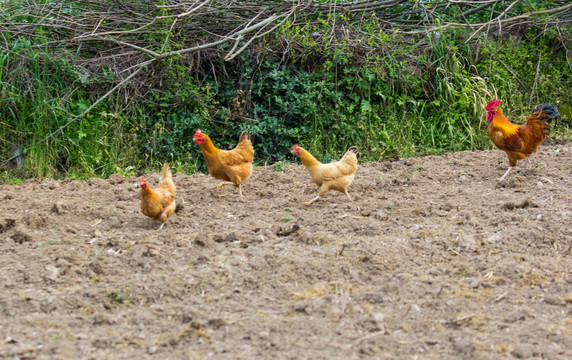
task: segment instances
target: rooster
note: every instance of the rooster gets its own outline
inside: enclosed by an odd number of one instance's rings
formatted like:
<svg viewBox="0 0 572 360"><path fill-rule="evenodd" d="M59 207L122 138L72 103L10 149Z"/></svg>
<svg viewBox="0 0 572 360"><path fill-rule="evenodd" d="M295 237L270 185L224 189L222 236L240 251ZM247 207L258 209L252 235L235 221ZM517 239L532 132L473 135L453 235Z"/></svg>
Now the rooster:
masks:
<svg viewBox="0 0 572 360"><path fill-rule="evenodd" d="M216 148L209 136L198 129L194 135L194 141L201 146L202 153L206 163L209 174L218 179L224 180L215 187L219 190L226 185L233 185L238 188L239 196L243 197L241 186L250 176L253 168L252 164L254 156L254 151L249 134L246 130L241 133L237 146L231 150L223 150Z"/></svg>
<svg viewBox="0 0 572 360"><path fill-rule="evenodd" d="M324 164L320 162L311 154L306 150L296 144L292 151L297 156L299 156L302 162L308 171L313 182L320 187L320 192L316 197L309 201L302 203L306 205L310 205L320 197L325 195L330 190L336 190L345 193L350 200L353 201L347 190L354 178L357 167L357 157L358 147L350 147L340 161Z"/></svg>
<svg viewBox="0 0 572 360"><path fill-rule="evenodd" d="M144 176L141 177L140 184L142 197L141 204L141 212L148 217L161 221L160 231L166 222L176 209L175 196L175 187L172 178L171 172L167 163L164 163L162 174L158 186L154 189L151 188Z"/></svg>
<svg viewBox="0 0 572 360"><path fill-rule="evenodd" d="M516 125L510 122L503 114L499 107L501 100L491 100L486 107L488 124L487 130L488 134L495 146L507 153L509 161L509 167L506 173L497 181L503 181L509 174L513 167L517 165L517 160L521 160L526 159L524 163L524 168L527 168L528 157L537 151L538 147L544 140L550 129L552 120L560 115L556 107L549 104L541 104L537 106L524 124L520 125Z"/></svg>

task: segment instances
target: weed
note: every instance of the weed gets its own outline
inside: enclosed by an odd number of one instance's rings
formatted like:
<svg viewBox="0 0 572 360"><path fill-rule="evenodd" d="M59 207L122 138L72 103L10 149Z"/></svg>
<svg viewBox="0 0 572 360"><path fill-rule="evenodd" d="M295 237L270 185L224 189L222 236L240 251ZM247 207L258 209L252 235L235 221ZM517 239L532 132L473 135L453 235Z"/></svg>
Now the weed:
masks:
<svg viewBox="0 0 572 360"><path fill-rule="evenodd" d="M286 163L281 161L278 161L278 162L274 164L273 170L276 172L283 172L286 165Z"/></svg>
<svg viewBox="0 0 572 360"><path fill-rule="evenodd" d="M108 296L111 300L112 304L121 304L125 301L126 297L126 295L122 293L118 290L113 290L107 294Z"/></svg>

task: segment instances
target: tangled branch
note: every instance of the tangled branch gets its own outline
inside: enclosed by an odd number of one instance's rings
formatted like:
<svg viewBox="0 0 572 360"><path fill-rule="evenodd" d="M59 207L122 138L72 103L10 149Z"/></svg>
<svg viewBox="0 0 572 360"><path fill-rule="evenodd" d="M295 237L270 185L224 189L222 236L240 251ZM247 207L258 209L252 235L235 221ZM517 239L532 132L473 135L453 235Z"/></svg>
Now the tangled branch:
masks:
<svg viewBox="0 0 572 360"><path fill-rule="evenodd" d="M115 85L96 100L99 102L127 83L146 73L143 69L161 60L179 56L197 56L195 64L214 56L229 62L254 44L264 39L287 23L303 26L316 23L318 19L329 18L344 25L334 28L331 41L336 42L338 37L359 37L361 19L378 18L381 29L406 36L441 31L450 28L463 28L471 31L466 41L471 41L486 29L499 35L522 27L555 28L562 36L563 45L566 49L571 37L569 30L572 24L572 3L564 0L552 1L547 9L536 10L523 0L508 2L501 0L435 0L431 1L383 0L328 1L298 0L273 1L199 0L165 0L159 5L153 0L119 1L88 0L48 2L44 0L26 0L28 1L4 3L0 9L0 47L9 52L15 39L27 40L33 46L58 54L83 53L77 63L87 72L97 72L103 63L115 74ZM72 119L74 121L82 117L90 108Z"/></svg>

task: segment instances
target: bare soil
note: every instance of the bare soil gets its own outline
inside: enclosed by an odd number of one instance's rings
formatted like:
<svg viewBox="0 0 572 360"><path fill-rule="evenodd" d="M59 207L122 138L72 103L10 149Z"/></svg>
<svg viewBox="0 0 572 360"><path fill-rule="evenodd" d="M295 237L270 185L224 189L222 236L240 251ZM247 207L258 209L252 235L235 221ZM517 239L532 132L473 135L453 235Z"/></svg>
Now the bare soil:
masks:
<svg viewBox="0 0 572 360"><path fill-rule="evenodd" d="M20 186L0 185L0 358L21 359L207 359L488 359L511 358L572 359L572 147L568 144L542 147L525 170L520 165L505 184L496 183L509 164L502 151L463 152L360 165L349 191L355 200L352 204L343 193L331 192L310 206L300 204L318 193L302 165L288 165L282 171L258 166L243 187L246 200L238 199L236 188L226 187L216 193L217 180L204 174L174 174L178 202L184 205L159 232L159 224L141 214L137 179L114 174L109 179L28 181ZM150 174L150 184L156 184L159 174Z"/></svg>

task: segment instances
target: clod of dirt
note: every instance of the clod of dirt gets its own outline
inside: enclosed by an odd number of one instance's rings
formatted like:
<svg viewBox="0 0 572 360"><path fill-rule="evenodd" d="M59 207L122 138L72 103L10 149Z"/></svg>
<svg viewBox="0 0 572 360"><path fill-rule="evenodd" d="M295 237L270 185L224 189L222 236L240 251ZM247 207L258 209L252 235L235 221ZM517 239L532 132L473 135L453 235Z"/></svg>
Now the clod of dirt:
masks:
<svg viewBox="0 0 572 360"><path fill-rule="evenodd" d="M14 199L14 195L15 197L14 193L10 192L8 194L7 192L4 196L3 200L9 200Z"/></svg>
<svg viewBox="0 0 572 360"><path fill-rule="evenodd" d="M297 236L296 235L295 240L309 245L322 245L326 243L330 243L331 241L331 237L327 234L322 233L318 233L314 234L306 232L299 232Z"/></svg>
<svg viewBox="0 0 572 360"><path fill-rule="evenodd" d="M53 179L49 178L50 179L45 179L42 183L42 184L44 187L49 189L52 190L59 188L61 186L60 182L57 181Z"/></svg>
<svg viewBox="0 0 572 360"><path fill-rule="evenodd" d="M453 348L456 353L461 354L472 355L475 351L475 345L473 341L465 338L459 338L453 340Z"/></svg>
<svg viewBox="0 0 572 360"><path fill-rule="evenodd" d="M117 189L115 190L116 198L119 201L128 201L132 199L132 195L130 193L129 189Z"/></svg>
<svg viewBox="0 0 572 360"><path fill-rule="evenodd" d="M65 214L67 210L67 206L61 201L57 201L52 207L51 212L56 214L61 215Z"/></svg>
<svg viewBox="0 0 572 360"><path fill-rule="evenodd" d="M499 182L498 185L499 187L508 188L517 188L523 186L525 183L525 179L519 175L515 175L515 176L510 177L506 180L503 182Z"/></svg>
<svg viewBox="0 0 572 360"><path fill-rule="evenodd" d="M519 203L508 202L503 205L502 208L507 210L520 209L531 207L537 208L539 206L534 203L529 200L530 199L525 199L523 202Z"/></svg>
<svg viewBox="0 0 572 360"><path fill-rule="evenodd" d="M534 356L538 356L539 355L532 345L528 344L518 344L513 350L511 353L514 357L524 359L528 359Z"/></svg>
<svg viewBox="0 0 572 360"><path fill-rule="evenodd" d="M545 296L544 302L551 305L560 305L562 306L566 304L565 299L562 299L558 297L552 296L547 296L546 298Z"/></svg>
<svg viewBox="0 0 572 360"><path fill-rule="evenodd" d="M107 188L107 184L105 180L98 178L91 178L86 181L88 185L100 187Z"/></svg>
<svg viewBox="0 0 572 360"><path fill-rule="evenodd" d="M214 236L214 241L218 243L227 243L232 242L239 241L238 237L237 236L234 232L230 232L230 233L219 235Z"/></svg>
<svg viewBox="0 0 572 360"><path fill-rule="evenodd" d="M120 174L116 173L109 176L108 180L110 184L114 185L123 183L126 179Z"/></svg>
<svg viewBox="0 0 572 360"><path fill-rule="evenodd" d="M21 230L17 230L11 237L14 241L15 242L19 244L23 244L25 242L30 242L32 241L32 237L28 234L24 232Z"/></svg>
<svg viewBox="0 0 572 360"><path fill-rule="evenodd" d="M8 230L9 230L15 226L16 220L12 219L2 219L4 220L0 221L0 234Z"/></svg>
<svg viewBox="0 0 572 360"><path fill-rule="evenodd" d="M212 239L210 235L204 233L200 233L195 239L194 242L196 245L209 248L214 246L213 240Z"/></svg>
<svg viewBox="0 0 572 360"><path fill-rule="evenodd" d="M226 325L226 323L223 319L217 318L218 319L213 319L209 320L208 325L214 329L218 329Z"/></svg>
<svg viewBox="0 0 572 360"><path fill-rule="evenodd" d="M294 224L293 226L287 227L278 226L272 227L275 229L273 229L277 236L288 236L300 230L300 226L298 224Z"/></svg>
<svg viewBox="0 0 572 360"><path fill-rule="evenodd" d="M382 209L378 211L372 216L375 218L375 219L384 221L388 219L389 217L389 213Z"/></svg>
<svg viewBox="0 0 572 360"><path fill-rule="evenodd" d="M37 230L42 228L45 227L48 222L48 220L46 216L41 215L34 213L29 213L26 220L27 224L28 225L30 229Z"/></svg>
<svg viewBox="0 0 572 360"><path fill-rule="evenodd" d="M42 275L46 278L53 281L57 280L57 279L59 275L59 269L56 267L52 265L47 265L45 268L45 273Z"/></svg>

